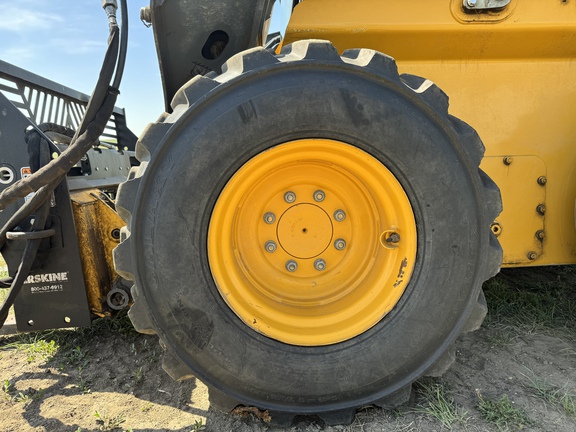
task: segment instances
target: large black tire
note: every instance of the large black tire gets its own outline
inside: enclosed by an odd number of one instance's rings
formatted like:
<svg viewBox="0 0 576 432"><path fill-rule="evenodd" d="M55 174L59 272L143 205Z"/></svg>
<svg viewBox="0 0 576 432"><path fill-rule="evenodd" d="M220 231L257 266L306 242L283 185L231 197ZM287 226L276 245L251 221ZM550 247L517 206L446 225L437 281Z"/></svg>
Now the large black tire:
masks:
<svg viewBox="0 0 576 432"><path fill-rule="evenodd" d="M177 93L172 104L173 111L149 126L137 143L137 156L142 164L119 189L117 208L127 225L114 255L119 274L134 281L133 293L135 302L129 314L138 331L157 334L166 350L164 369L177 380L195 375L209 386L214 403L225 409L241 404L269 410L281 420L294 415L317 414L329 423L350 422L356 408L372 404L389 407L407 399L412 382L422 376L442 373L453 361L452 345L461 332L478 328L486 313L481 284L500 269L501 250L489 227L502 208L498 187L478 168L485 148L472 128L448 114L448 98L432 83L419 77L399 75L393 58L365 49L347 51L340 57L334 47L325 41L301 41L286 47L278 57L263 49L252 49L229 59L220 77L196 77ZM410 200L418 228L417 259L410 282L396 307L372 328L349 340L331 345L305 347L286 344L259 334L240 321L218 294L207 259L207 234L211 213L222 189L234 173L252 157L283 142L305 138L324 138L346 142L374 156L396 176Z"/></svg>

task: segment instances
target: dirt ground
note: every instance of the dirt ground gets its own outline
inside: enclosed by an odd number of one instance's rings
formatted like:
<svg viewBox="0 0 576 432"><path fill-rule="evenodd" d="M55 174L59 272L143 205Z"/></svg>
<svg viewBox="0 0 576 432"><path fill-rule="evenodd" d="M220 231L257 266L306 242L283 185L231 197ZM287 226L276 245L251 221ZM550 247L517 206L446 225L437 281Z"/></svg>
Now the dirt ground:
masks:
<svg viewBox="0 0 576 432"><path fill-rule="evenodd" d="M225 415L210 410L206 388L200 381L174 382L161 370L162 351L155 337L135 333L126 317L111 321L99 321L90 329L60 331L0 338L0 431L218 431L388 431L493 430L576 431L576 287L576 271L570 267L559 270L527 270L520 274L507 272L486 284L486 293L491 311L484 327L475 333L463 335L457 342L457 361L442 379L423 379L413 385L413 396L409 402L391 411L368 407L359 411L352 425L326 426L310 418L298 420L291 428L279 428L262 421L252 415ZM522 277L532 285L526 292L519 289Z"/></svg>

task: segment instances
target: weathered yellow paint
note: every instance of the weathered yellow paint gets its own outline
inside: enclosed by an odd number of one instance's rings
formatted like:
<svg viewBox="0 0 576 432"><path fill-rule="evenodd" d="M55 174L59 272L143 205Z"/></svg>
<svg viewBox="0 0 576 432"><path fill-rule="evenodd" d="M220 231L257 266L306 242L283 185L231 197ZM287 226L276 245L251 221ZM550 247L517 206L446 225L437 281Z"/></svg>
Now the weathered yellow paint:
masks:
<svg viewBox="0 0 576 432"><path fill-rule="evenodd" d="M310 38L331 40L341 52L350 48L372 48L396 58L400 72L420 75L432 80L450 96L450 113L471 124L479 133L486 147L486 155L500 159L507 155L518 161L540 161L538 167L527 162L518 168L512 164L506 172L504 165L487 157L481 167L502 187L504 211L497 221L504 227L501 238L504 250L504 266L576 263L576 237L574 207L576 196L576 61L576 2L555 0L549 2L512 0L509 6L500 12L467 14L462 11L461 0L416 0L408 2L381 0L368 0L352 2L345 0L306 0L295 9L284 43ZM544 194L546 213L543 219L545 239L536 244L533 231L536 225L533 203ZM543 190L533 177L542 171L546 173L547 182ZM537 254L536 260L520 259L533 249Z"/></svg>
<svg viewBox="0 0 576 432"><path fill-rule="evenodd" d="M106 297L118 275L115 271L112 256L112 251L120 241L112 235L113 230L118 230L125 224L114 210L100 198L100 191L95 189L70 192L78 240L89 305L91 312L99 316L110 316L110 309L106 305Z"/></svg>

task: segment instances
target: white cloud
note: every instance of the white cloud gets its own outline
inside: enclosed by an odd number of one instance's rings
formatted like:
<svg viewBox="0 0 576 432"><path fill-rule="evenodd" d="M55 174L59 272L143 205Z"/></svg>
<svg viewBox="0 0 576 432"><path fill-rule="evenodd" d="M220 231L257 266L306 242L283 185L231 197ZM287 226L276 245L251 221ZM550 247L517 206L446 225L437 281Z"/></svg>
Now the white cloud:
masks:
<svg viewBox="0 0 576 432"><path fill-rule="evenodd" d="M3 30L17 32L28 32L36 30L47 30L52 28L59 23L63 22L63 18L59 15L43 12L18 8L12 6L2 7L2 18L0 21L0 30Z"/></svg>
<svg viewBox="0 0 576 432"><path fill-rule="evenodd" d="M16 63L21 64L22 61L36 57L36 53L33 48L23 47L11 47L6 49L5 49L0 52L0 58L7 61L11 63Z"/></svg>
<svg viewBox="0 0 576 432"><path fill-rule="evenodd" d="M49 41L49 44L54 47L60 52L71 55L78 55L101 52L103 56L107 46L107 42L100 40L75 40L56 38Z"/></svg>

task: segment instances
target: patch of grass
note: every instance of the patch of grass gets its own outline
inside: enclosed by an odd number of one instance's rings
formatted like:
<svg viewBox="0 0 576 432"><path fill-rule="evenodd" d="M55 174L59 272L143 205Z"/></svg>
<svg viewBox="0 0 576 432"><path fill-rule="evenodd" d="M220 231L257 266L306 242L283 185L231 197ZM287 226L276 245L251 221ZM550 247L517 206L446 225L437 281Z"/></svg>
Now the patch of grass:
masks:
<svg viewBox="0 0 576 432"><path fill-rule="evenodd" d="M6 398L10 398L10 394L13 388L12 383L11 384L10 380L6 379L3 384L2 387L2 391L4 394Z"/></svg>
<svg viewBox="0 0 576 432"><path fill-rule="evenodd" d="M104 413L100 413L100 412L96 410L93 417L96 417L96 422L98 426L98 431L112 431L116 429L121 429L120 425L124 423L126 419L122 415L114 416L110 416Z"/></svg>
<svg viewBox="0 0 576 432"><path fill-rule="evenodd" d="M531 377L524 375L528 380L528 383L524 385L534 394L534 396L555 407L557 410L562 411L570 417L576 417L576 395L570 393L567 389L552 385L547 380L539 378L533 375Z"/></svg>
<svg viewBox="0 0 576 432"><path fill-rule="evenodd" d="M484 420L495 425L499 430L520 429L529 426L534 425L534 421L530 419L524 410L518 407L515 407L506 394L497 400L493 400L483 397L477 390L478 403L477 407L481 415Z"/></svg>
<svg viewBox="0 0 576 432"><path fill-rule="evenodd" d="M196 420L193 426L192 432L198 432L205 431L205 425L204 425L202 420Z"/></svg>
<svg viewBox="0 0 576 432"><path fill-rule="evenodd" d="M46 332L44 333L30 333L19 335L13 338L13 342L8 343L2 348L7 349L16 349L25 351L27 354L27 360L30 364L40 358L44 360L49 360L59 351L59 344L56 339L50 337L55 332Z"/></svg>
<svg viewBox="0 0 576 432"><path fill-rule="evenodd" d="M452 429L453 425L458 424L465 426L467 422L467 411L456 405L445 384L441 382L435 382L431 380L420 380L418 383L418 393L423 397L424 401L419 403L415 411L423 413L435 418L443 424L446 428Z"/></svg>
<svg viewBox="0 0 576 432"><path fill-rule="evenodd" d="M488 328L498 328L513 331L516 326L520 331L533 332L549 331L560 332L576 338L576 289L576 266L555 266L550 268L543 268L536 272L530 268L503 269L501 273L484 284L484 289L488 305L488 315L485 323Z"/></svg>
<svg viewBox="0 0 576 432"><path fill-rule="evenodd" d="M91 387L90 389L91 382L83 377L82 372L83 368L79 366L78 371L76 383L77 388L83 393L81 394L89 394L91 391Z"/></svg>
<svg viewBox="0 0 576 432"><path fill-rule="evenodd" d="M139 367L132 375L133 381L134 381L134 385L137 385L144 381L145 375L144 370L143 372L143 367Z"/></svg>

